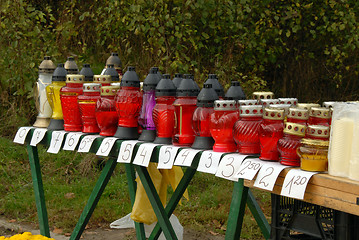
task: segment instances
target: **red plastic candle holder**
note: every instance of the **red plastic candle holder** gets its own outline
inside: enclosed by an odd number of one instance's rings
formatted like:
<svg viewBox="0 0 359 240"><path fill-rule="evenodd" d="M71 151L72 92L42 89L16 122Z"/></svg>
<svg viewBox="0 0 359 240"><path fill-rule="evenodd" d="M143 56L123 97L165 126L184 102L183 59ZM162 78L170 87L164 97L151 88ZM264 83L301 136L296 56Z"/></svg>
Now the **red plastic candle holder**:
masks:
<svg viewBox="0 0 359 240"><path fill-rule="evenodd" d="M100 128L98 126L96 119L95 113L97 101L100 97L100 87L101 85L97 83L84 83L83 86L83 95L78 96L78 101L82 122L83 126L82 128L82 132L87 133L98 133L100 132Z"/></svg>
<svg viewBox="0 0 359 240"><path fill-rule="evenodd" d="M308 128L307 126L305 137L309 139L321 140L328 141L330 133L330 129L329 126L321 125L308 125Z"/></svg>
<svg viewBox="0 0 359 240"><path fill-rule="evenodd" d="M289 104L293 107L296 107L298 102L298 99L296 98L278 98L278 99L281 105L282 104Z"/></svg>
<svg viewBox="0 0 359 240"><path fill-rule="evenodd" d="M102 85L100 86L110 86L112 82L112 79L110 75L94 75L93 80L94 83L98 83Z"/></svg>
<svg viewBox="0 0 359 240"><path fill-rule="evenodd" d="M307 122L309 117L309 113L307 109L301 108L292 107L288 109L290 110L289 111L287 117L287 122L289 122L298 123L303 125L307 125Z"/></svg>
<svg viewBox="0 0 359 240"><path fill-rule="evenodd" d="M330 126L331 120L331 110L327 108L321 107L313 107L309 110L309 114L308 125L321 125Z"/></svg>

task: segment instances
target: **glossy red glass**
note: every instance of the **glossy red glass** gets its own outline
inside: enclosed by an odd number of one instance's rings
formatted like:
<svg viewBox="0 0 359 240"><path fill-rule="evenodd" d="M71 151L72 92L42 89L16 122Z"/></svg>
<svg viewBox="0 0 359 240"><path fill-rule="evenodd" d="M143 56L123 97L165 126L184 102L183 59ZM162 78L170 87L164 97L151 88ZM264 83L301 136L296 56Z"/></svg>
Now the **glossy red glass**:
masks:
<svg viewBox="0 0 359 240"><path fill-rule="evenodd" d="M291 107L290 109L289 107L289 112L287 116L287 122L297 123L305 125L307 125L308 117L309 119L309 114L308 110L303 108Z"/></svg>
<svg viewBox="0 0 359 240"><path fill-rule="evenodd" d="M309 114L308 125L321 125L330 126L331 122L331 110L323 107L313 107L309 110Z"/></svg>
<svg viewBox="0 0 359 240"><path fill-rule="evenodd" d="M205 137L211 137L210 128L209 129L210 123L210 116L214 111L213 107L197 107L194 112L193 115L193 117L192 126L196 136Z"/></svg>
<svg viewBox="0 0 359 240"><path fill-rule="evenodd" d="M330 133L330 128L329 126L321 125L308 125L305 136L307 139L311 139L328 141Z"/></svg>
<svg viewBox="0 0 359 240"><path fill-rule="evenodd" d="M117 94L115 98L116 104L116 110L119 118L118 122L118 126L123 127L133 128L134 127L138 128L138 121L139 113L141 108L142 100L142 93L141 93L139 88L137 87L121 87Z"/></svg>
<svg viewBox="0 0 359 240"><path fill-rule="evenodd" d="M175 109L175 125L173 139L173 144L176 146L191 146L194 141L195 135L194 131L192 128L192 117L194 112L196 108L196 104L197 100L196 97L178 97L173 104Z"/></svg>
<svg viewBox="0 0 359 240"><path fill-rule="evenodd" d="M158 138L167 138L171 139L173 135L173 131L175 123L174 110L175 109L173 105L175 98L174 96L162 96L160 97L156 97L156 104L153 111L153 118L156 128L157 134L156 134Z"/></svg>
<svg viewBox="0 0 359 240"><path fill-rule="evenodd" d="M110 86L112 82L112 79L110 75L94 75L93 80L94 83L98 83L102 85L100 86Z"/></svg>
<svg viewBox="0 0 359 240"><path fill-rule="evenodd" d="M82 128L82 132L87 133L98 133L100 132L100 128L98 126L96 119L95 113L97 101L100 97L100 86L102 85L95 83L87 83L83 84L83 95L78 96L78 102L83 126Z"/></svg>

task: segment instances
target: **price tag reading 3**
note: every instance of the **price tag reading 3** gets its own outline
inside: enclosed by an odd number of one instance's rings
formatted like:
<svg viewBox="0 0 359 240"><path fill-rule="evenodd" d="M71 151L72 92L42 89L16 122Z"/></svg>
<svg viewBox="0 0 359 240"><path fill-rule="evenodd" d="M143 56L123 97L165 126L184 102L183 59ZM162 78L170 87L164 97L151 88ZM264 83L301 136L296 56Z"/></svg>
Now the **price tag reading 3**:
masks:
<svg viewBox="0 0 359 240"><path fill-rule="evenodd" d="M17 132L13 141L14 143L23 144L25 143L25 140L28 133L33 127L23 127L19 128Z"/></svg>
<svg viewBox="0 0 359 240"><path fill-rule="evenodd" d="M107 137L106 139L105 137L101 144L97 152L96 151L96 155L101 156L108 156L110 152L111 151L114 144L118 138L114 137Z"/></svg>
<svg viewBox="0 0 359 240"><path fill-rule="evenodd" d="M92 144L96 138L100 137L100 135L89 135L85 136L81 141L78 149L78 152L89 152L91 148Z"/></svg>
<svg viewBox="0 0 359 240"><path fill-rule="evenodd" d="M84 133L78 132L71 132L67 134L64 145L63 150L65 150L74 151L78 143L80 138L83 134Z"/></svg>
<svg viewBox="0 0 359 240"><path fill-rule="evenodd" d="M311 172L303 171L299 169L291 169L287 174L284 180L282 187L281 193L280 195L298 199L302 200L304 197L305 191L308 183L310 179L313 175L317 173L318 172Z"/></svg>
<svg viewBox="0 0 359 240"><path fill-rule="evenodd" d="M172 169L177 152L180 147L176 147L171 145L165 145L160 148L158 164L158 169Z"/></svg>
<svg viewBox="0 0 359 240"><path fill-rule="evenodd" d="M63 131L53 131L49 149L48 148L47 152L57 154L59 151L61 147L64 137L67 132Z"/></svg>
<svg viewBox="0 0 359 240"><path fill-rule="evenodd" d="M253 179L259 170L265 162L262 161L257 158L246 158L242 163L238 171L235 176L238 178L246 179L251 180Z"/></svg>
<svg viewBox="0 0 359 240"><path fill-rule="evenodd" d="M213 174L215 174L217 170L219 163L223 153L219 152L209 151L204 151L201 156L197 170L198 171Z"/></svg>
<svg viewBox="0 0 359 240"><path fill-rule="evenodd" d="M174 165L181 166L185 166L190 167L194 158L199 151L200 153L200 150L188 149L182 149L178 154L175 160Z"/></svg>
<svg viewBox="0 0 359 240"><path fill-rule="evenodd" d="M35 146L39 143L41 142L41 141L44 137L47 131L47 129L42 128L38 128L34 130L32 138L30 144L31 146Z"/></svg>
<svg viewBox="0 0 359 240"><path fill-rule="evenodd" d="M254 187L255 187L271 191L273 190L275 183L279 175L282 171L284 168L288 168L290 166L286 166L281 164L277 162L269 162L264 164L260 170L254 183Z"/></svg>
<svg viewBox="0 0 359 240"><path fill-rule="evenodd" d="M154 148L160 144L146 143L144 143L139 146L137 153L134 159L133 164L142 166L147 167L148 167L151 157L152 153Z"/></svg>
<svg viewBox="0 0 359 240"><path fill-rule="evenodd" d="M117 162L126 163L131 163L131 159L134 147L139 141L133 140L129 140L131 141L123 141L121 144L121 145L118 157Z"/></svg>
<svg viewBox="0 0 359 240"><path fill-rule="evenodd" d="M248 155L244 155L236 153L232 153L234 154L228 154L222 157L217 170L215 176L227 179L232 181L236 181L239 179L235 176L236 171L237 173L243 161Z"/></svg>

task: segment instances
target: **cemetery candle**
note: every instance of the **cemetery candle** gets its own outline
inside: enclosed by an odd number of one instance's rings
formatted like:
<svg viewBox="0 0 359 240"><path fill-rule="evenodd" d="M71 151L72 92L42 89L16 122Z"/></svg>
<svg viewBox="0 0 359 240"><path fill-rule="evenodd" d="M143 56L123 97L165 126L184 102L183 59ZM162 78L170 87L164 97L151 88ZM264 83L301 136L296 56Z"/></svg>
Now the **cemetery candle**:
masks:
<svg viewBox="0 0 359 240"><path fill-rule="evenodd" d="M64 66L67 72L67 74L79 74L78 66L77 65L74 59L74 57L68 57L66 62L65 62Z"/></svg>
<svg viewBox="0 0 359 240"><path fill-rule="evenodd" d="M91 68L90 69L90 64L83 64L83 68L81 70L79 74L82 75L84 75L84 83L91 83L93 82L93 78L94 74Z"/></svg>
<svg viewBox="0 0 359 240"><path fill-rule="evenodd" d="M83 127L82 128L82 132L87 133L98 133L100 132L100 128L98 126L96 119L95 113L97 101L100 97L100 87L101 85L97 83L84 83L83 86L83 95L78 96L78 101L81 117Z"/></svg>
<svg viewBox="0 0 359 240"><path fill-rule="evenodd" d="M118 73L114 67L114 65L112 64L107 64L106 68L103 74L104 75L110 75L111 77L111 82L117 83L115 82L120 82L119 74Z"/></svg>
<svg viewBox="0 0 359 240"><path fill-rule="evenodd" d="M109 75L94 75L93 80L94 83L98 83L102 85L100 86L110 86L112 82L112 77Z"/></svg>

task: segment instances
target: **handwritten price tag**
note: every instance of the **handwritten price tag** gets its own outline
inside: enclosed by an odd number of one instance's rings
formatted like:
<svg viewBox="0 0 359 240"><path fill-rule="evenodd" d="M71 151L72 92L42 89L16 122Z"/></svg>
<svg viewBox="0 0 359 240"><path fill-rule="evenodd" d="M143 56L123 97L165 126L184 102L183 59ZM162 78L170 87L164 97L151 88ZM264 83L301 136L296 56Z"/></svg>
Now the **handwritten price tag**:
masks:
<svg viewBox="0 0 359 240"><path fill-rule="evenodd" d="M238 179L239 178L235 177L235 173L238 172L239 169L243 161L248 155L244 155L236 153L232 154L228 154L224 156L223 157L220 162L217 170L215 176L227 179L233 181L237 181Z"/></svg>
<svg viewBox="0 0 359 240"><path fill-rule="evenodd" d="M80 138L83 134L84 133L78 132L71 132L67 134L64 145L63 150L65 150L74 151L78 143Z"/></svg>
<svg viewBox="0 0 359 240"><path fill-rule="evenodd" d="M165 145L167 146L163 146L160 148L158 165L157 169L172 169L177 152L180 147L176 147L171 145Z"/></svg>
<svg viewBox="0 0 359 240"><path fill-rule="evenodd" d="M280 195L298 199L304 199L304 196L307 185L310 179L317 172L311 172L303 171L299 169L291 169L287 174L284 180L282 188L281 193Z"/></svg>
<svg viewBox="0 0 359 240"><path fill-rule="evenodd" d="M78 152L89 152L91 148L92 144L96 138L100 137L100 135L89 135L85 136L81 141L78 149Z"/></svg>
<svg viewBox="0 0 359 240"><path fill-rule="evenodd" d="M37 144L41 142L41 141L44 137L47 131L47 129L42 128L38 128L34 130L31 141L30 140L30 145L32 146L36 146Z"/></svg>
<svg viewBox="0 0 359 240"><path fill-rule="evenodd" d="M265 162L262 161L257 158L246 158L242 163L238 171L235 176L238 178L246 179L251 180L253 179L259 170Z"/></svg>
<svg viewBox="0 0 359 240"><path fill-rule="evenodd" d="M215 174L218 168L220 159L221 159L223 153L211 151L204 151L201 156L197 170L198 171L213 174Z"/></svg>
<svg viewBox="0 0 359 240"><path fill-rule="evenodd" d="M47 151L47 152L57 154L59 151L61 147L64 137L67 132L63 131L53 131L52 134L52 136L49 148Z"/></svg>
<svg viewBox="0 0 359 240"><path fill-rule="evenodd" d="M135 140L131 140L129 141L123 141L121 144L121 145L118 157L117 162L126 163L130 163L134 147L139 141Z"/></svg>
<svg viewBox="0 0 359 240"><path fill-rule="evenodd" d="M185 166L190 167L194 158L200 150L188 149L182 149L178 154L175 160L174 165L181 166Z"/></svg>
<svg viewBox="0 0 359 240"><path fill-rule="evenodd" d="M288 168L290 166L286 166L281 164L277 162L269 162L264 164L260 170L254 183L254 187L255 187L271 191L273 190L275 183L279 175L282 171L284 168Z"/></svg>
<svg viewBox="0 0 359 240"><path fill-rule="evenodd" d="M97 152L96 151L96 155L101 156L108 156L110 152L111 151L114 144L118 138L114 137L107 137L106 139L105 137L101 144Z"/></svg>
<svg viewBox="0 0 359 240"><path fill-rule="evenodd" d="M139 146L137 153L134 159L133 164L142 166L147 167L148 167L151 157L152 153L154 148L160 144L146 143L144 143Z"/></svg>
<svg viewBox="0 0 359 240"><path fill-rule="evenodd" d="M28 133L33 127L23 127L19 128L17 132L13 141L14 143L23 144L25 143L25 140Z"/></svg>

